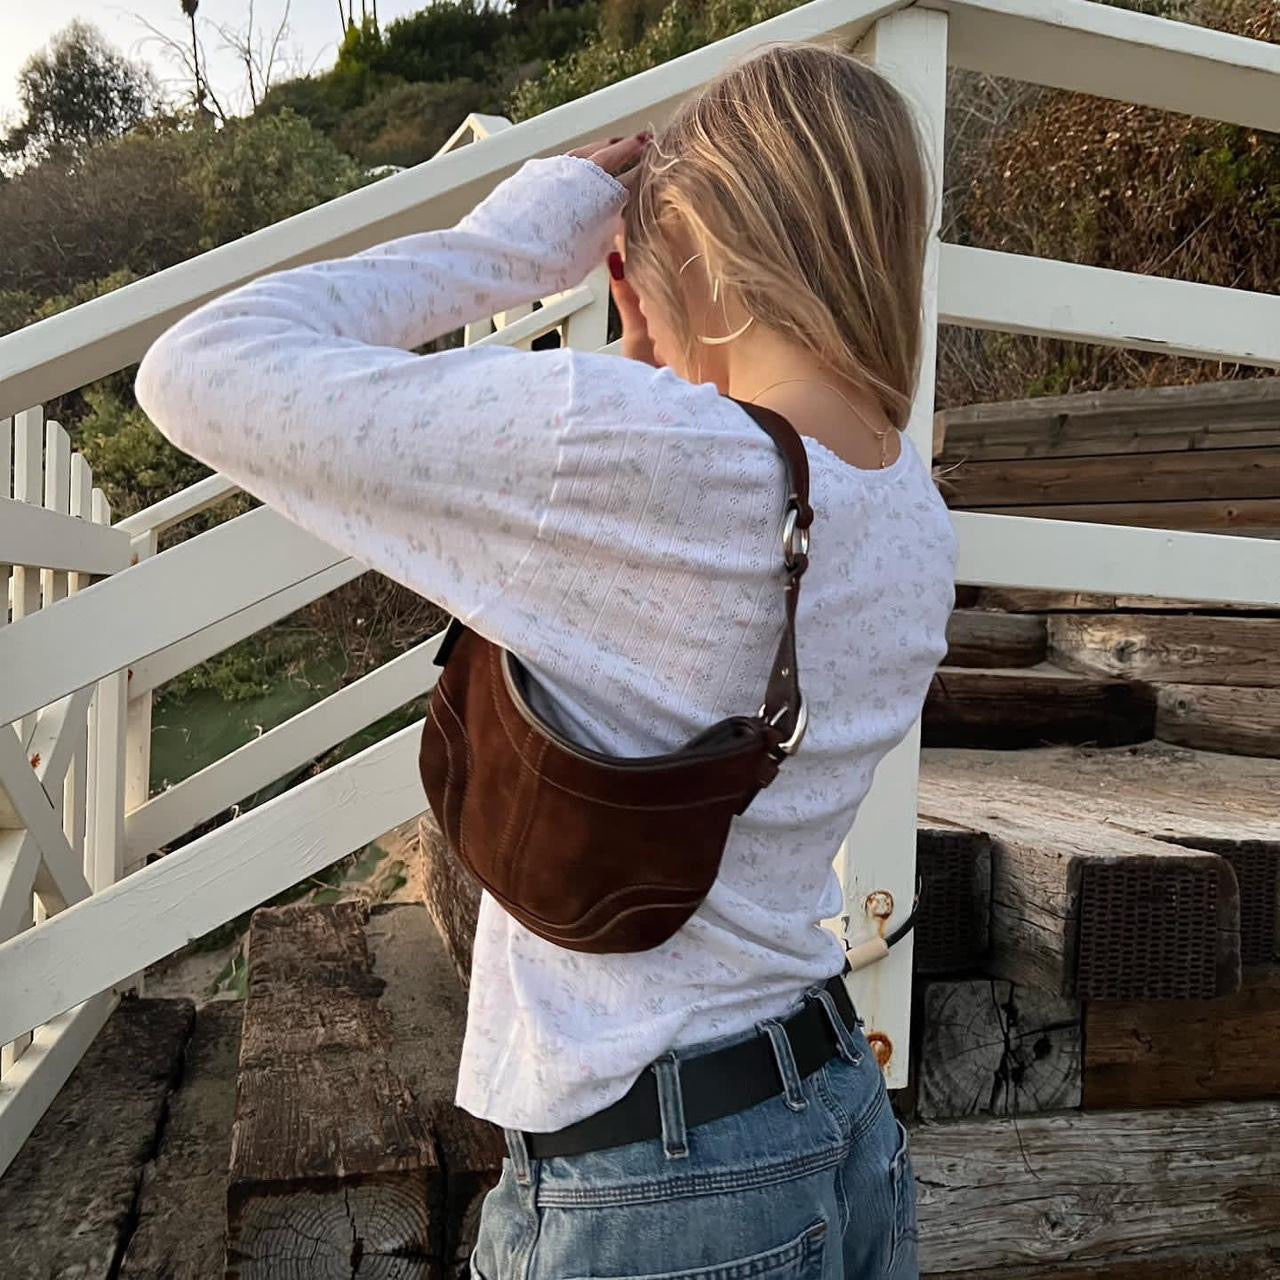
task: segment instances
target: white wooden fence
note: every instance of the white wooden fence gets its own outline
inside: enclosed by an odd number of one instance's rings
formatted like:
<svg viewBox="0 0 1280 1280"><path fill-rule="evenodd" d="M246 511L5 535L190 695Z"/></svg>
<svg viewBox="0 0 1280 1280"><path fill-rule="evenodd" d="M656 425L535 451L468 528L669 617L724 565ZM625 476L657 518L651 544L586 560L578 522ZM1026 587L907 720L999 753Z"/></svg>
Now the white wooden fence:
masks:
<svg viewBox="0 0 1280 1280"><path fill-rule="evenodd" d="M160 795L146 794L150 694L167 680L362 573L364 569L264 508L237 517L156 556L157 534L225 497L231 486L214 476L109 529L82 461L67 463L65 436L49 429L44 478L38 478L39 403L135 362L158 333L203 300L269 269L359 249L394 235L451 223L522 160L650 125L722 67L766 41L833 36L858 43L912 98L935 172L941 177L946 72L949 65L1280 132L1280 48L1078 0L816 0L783 16L515 127L491 117L470 117L438 158L0 340L0 415L17 413L15 498L0 497L0 586L10 579L12 622L0 632L0 1045L0 1170L11 1159L123 989L148 965L422 810L414 725L152 863L145 856L429 687L433 639ZM925 272L928 349L908 436L929 455L935 325L940 322L1280 366L1280 298L937 243ZM966 513L956 515L963 583L1280 604L1280 546L1260 540ZM877 931L865 904L873 891L891 893L900 917L913 891L917 734L886 759L840 860L853 942ZM603 344L608 293L602 269L574 290L468 328L468 341L525 345L554 327L575 347ZM911 961L908 941L853 981L860 1008L891 1049L889 1083L905 1080Z"/></svg>

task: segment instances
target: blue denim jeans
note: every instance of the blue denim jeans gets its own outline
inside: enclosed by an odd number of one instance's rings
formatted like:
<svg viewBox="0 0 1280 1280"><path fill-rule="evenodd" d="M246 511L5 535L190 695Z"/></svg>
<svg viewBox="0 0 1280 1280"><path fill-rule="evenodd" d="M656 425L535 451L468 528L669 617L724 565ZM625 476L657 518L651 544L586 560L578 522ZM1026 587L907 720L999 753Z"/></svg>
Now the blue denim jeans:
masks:
<svg viewBox="0 0 1280 1280"><path fill-rule="evenodd" d="M750 1032L684 1048L655 1063L664 1137L570 1157L531 1160L520 1132L506 1131L508 1153L499 1182L485 1200L471 1267L472 1280L915 1280L918 1275L915 1191L905 1131L891 1111L882 1075L861 1028L845 1031L825 990L813 988L804 999L819 999L841 1033L841 1054L801 1081L778 1020L759 1024L770 1035L784 1092L746 1111L687 1130L682 1110L679 1080L681 1061L757 1034Z"/></svg>

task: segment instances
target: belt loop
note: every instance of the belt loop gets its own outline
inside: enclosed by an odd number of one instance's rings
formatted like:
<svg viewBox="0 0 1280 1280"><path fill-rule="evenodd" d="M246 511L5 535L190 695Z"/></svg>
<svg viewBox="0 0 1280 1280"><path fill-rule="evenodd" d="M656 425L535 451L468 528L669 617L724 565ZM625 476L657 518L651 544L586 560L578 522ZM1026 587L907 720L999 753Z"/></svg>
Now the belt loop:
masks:
<svg viewBox="0 0 1280 1280"><path fill-rule="evenodd" d="M862 1062L862 1055L856 1046L851 1032L838 1011L831 993L824 985L813 992L813 998L817 1000L824 1010L836 1038L838 1051L841 1058L852 1065L857 1066Z"/></svg>
<svg viewBox="0 0 1280 1280"><path fill-rule="evenodd" d="M522 1186L530 1186L532 1181L531 1162L523 1132L517 1129L504 1128L504 1134L513 1172L518 1184Z"/></svg>
<svg viewBox="0 0 1280 1280"><path fill-rule="evenodd" d="M778 1069L784 1088L786 1104L793 1111L802 1111L807 1107L808 1101L803 1092L802 1083L790 1041L780 1022L776 1019L767 1019L757 1023L757 1028L769 1037Z"/></svg>
<svg viewBox="0 0 1280 1280"><path fill-rule="evenodd" d="M689 1150L678 1061L674 1052L668 1052L653 1062L652 1067L655 1074L664 1152L668 1159L686 1158L689 1154Z"/></svg>

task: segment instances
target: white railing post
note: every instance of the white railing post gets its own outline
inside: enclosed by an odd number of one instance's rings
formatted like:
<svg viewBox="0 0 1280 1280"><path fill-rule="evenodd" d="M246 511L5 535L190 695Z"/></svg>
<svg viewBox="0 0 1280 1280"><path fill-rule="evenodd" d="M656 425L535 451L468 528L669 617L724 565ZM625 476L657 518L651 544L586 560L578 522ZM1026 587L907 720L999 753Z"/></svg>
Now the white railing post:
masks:
<svg viewBox="0 0 1280 1280"><path fill-rule="evenodd" d="M947 14L914 8L880 18L859 48L903 92L916 113L933 185L933 213L924 272L924 307L920 377L903 447L917 447L927 462L931 459L937 322L938 234L940 222L947 57ZM911 912L914 895L920 727L918 721L903 741L880 763L873 785L837 861L845 893L846 933L851 945L893 930ZM881 960L851 977L854 998L890 1087L903 1087L908 1081L913 951L910 933Z"/></svg>
<svg viewBox="0 0 1280 1280"><path fill-rule="evenodd" d="M43 408L38 406L19 412L14 423L13 460L13 498L31 504L41 504L43 497L42 459L42 440ZM34 613L40 608L40 569L18 565L13 567L12 598L12 618L15 622ZM20 741L26 744L36 723L35 713L29 713L18 721L17 730Z"/></svg>
<svg viewBox="0 0 1280 1280"><path fill-rule="evenodd" d="M566 346L589 351L597 351L605 345L607 338L610 294L608 269L602 264L588 276L584 284L591 291L591 300L567 318L563 327L564 342Z"/></svg>
<svg viewBox="0 0 1280 1280"><path fill-rule="evenodd" d="M111 673L98 682L94 696L93 739L90 759L94 777L92 828L93 873L89 880L95 893L120 880L123 869L127 708L126 704L127 670L119 670ZM95 524L110 525L110 506L101 490L95 489L92 494L92 519Z"/></svg>

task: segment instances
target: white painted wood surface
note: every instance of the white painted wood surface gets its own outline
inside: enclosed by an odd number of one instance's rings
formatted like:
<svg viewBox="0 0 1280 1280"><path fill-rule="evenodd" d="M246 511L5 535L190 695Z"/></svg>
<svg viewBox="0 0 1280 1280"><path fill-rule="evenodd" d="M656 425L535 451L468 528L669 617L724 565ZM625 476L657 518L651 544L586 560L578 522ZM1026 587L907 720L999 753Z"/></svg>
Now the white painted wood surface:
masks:
<svg viewBox="0 0 1280 1280"><path fill-rule="evenodd" d="M416 766L421 720L345 762L254 809L50 919L45 924L0 945L0 973L5 974L5 997L0 1003L0 1043L46 1021L97 992L120 982L196 938L323 868L423 811L422 782Z"/></svg>
<svg viewBox="0 0 1280 1280"><path fill-rule="evenodd" d="M906 737L881 763L852 830L836 859L845 894L844 934L854 947L891 931L911 913L915 884L916 816L920 729L918 721ZM899 88L913 107L931 172L941 176L946 95L948 23L947 14L911 8L879 20L860 47ZM881 960L849 975L851 995L873 1043L887 1051L881 1060L889 1087L903 1087L908 1081L913 935L908 934ZM902 448L916 448L927 461L931 457L935 376L939 262L937 235L941 214L941 181L935 183L930 239L924 271L924 318L920 376ZM887 914L880 908L887 900L894 904Z"/></svg>
<svg viewBox="0 0 1280 1280"><path fill-rule="evenodd" d="M1280 132L1280 47L1180 22L1174 22L1114 6L1073 0L920 0L924 6L946 10L952 18L950 60L954 67Z"/></svg>
<svg viewBox="0 0 1280 1280"><path fill-rule="evenodd" d="M0 684L0 725L196 633L346 559L341 554L267 508L258 508L92 586L56 609L0 632L0 670L23 671L23 679Z"/></svg>
<svg viewBox="0 0 1280 1280"><path fill-rule="evenodd" d="M983 249L944 244L941 252L939 320L943 323L1076 340L1137 349L1280 368L1280 296L1141 275Z"/></svg>
<svg viewBox="0 0 1280 1280"><path fill-rule="evenodd" d="M951 514L960 545L957 581L966 584L1165 597L1180 600L1280 606L1280 542L1263 539L964 512Z"/></svg>
<svg viewBox="0 0 1280 1280"><path fill-rule="evenodd" d="M226 497L239 491L238 486L222 474L213 474L116 523L114 529L131 536L151 531L158 534L214 506Z"/></svg>

